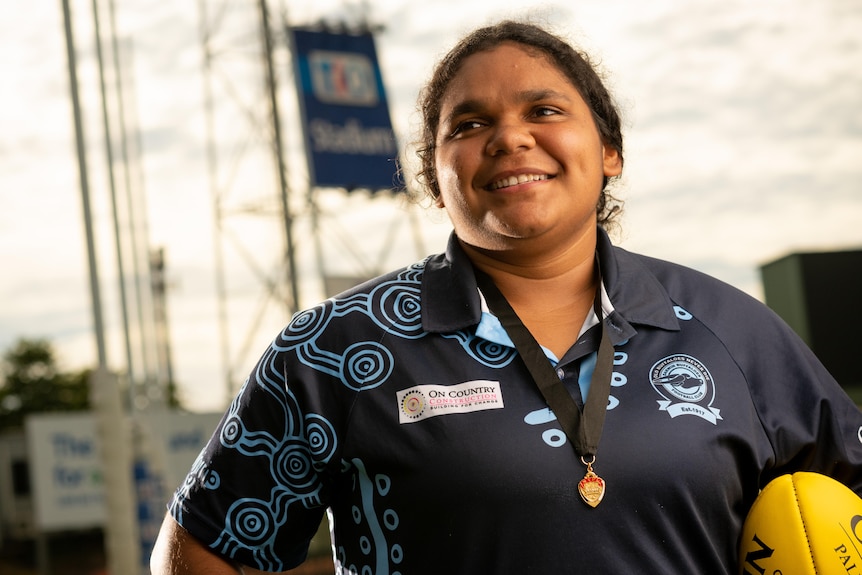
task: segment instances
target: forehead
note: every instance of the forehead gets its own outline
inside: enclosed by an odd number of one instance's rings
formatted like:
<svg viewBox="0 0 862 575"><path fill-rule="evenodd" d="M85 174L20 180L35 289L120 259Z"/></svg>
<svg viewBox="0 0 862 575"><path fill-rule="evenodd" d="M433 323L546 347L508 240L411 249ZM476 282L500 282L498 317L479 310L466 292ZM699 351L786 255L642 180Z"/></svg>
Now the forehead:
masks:
<svg viewBox="0 0 862 575"><path fill-rule="evenodd" d="M512 89L519 87L568 89L579 93L578 89L557 64L541 50L513 42L505 42L493 48L477 52L465 58L452 78L442 95L441 108L454 105L465 99L492 99L499 96L499 89Z"/></svg>

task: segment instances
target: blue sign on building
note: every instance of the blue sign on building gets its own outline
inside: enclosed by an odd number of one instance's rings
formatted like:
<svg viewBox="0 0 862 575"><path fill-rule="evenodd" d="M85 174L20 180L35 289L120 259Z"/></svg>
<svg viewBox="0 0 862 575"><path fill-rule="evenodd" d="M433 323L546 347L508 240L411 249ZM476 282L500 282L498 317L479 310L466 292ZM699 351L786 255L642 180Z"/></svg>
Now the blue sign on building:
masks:
<svg viewBox="0 0 862 575"><path fill-rule="evenodd" d="M378 64L373 36L369 34L358 35L293 29L294 62L312 185L322 187L364 188L375 190L401 188L398 178L398 150L391 122L381 74Z"/></svg>

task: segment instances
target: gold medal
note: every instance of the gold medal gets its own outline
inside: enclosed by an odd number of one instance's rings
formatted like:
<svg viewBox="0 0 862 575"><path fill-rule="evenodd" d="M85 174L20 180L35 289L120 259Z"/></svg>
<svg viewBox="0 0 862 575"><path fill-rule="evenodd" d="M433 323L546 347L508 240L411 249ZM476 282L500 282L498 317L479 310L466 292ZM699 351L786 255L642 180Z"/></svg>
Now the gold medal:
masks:
<svg viewBox="0 0 862 575"><path fill-rule="evenodd" d="M600 503L604 496L605 492L605 481L596 474L594 472L592 468L592 462L586 462L583 457L581 459L587 467L587 471L584 477L578 484L578 490L584 502L588 505L594 508Z"/></svg>
<svg viewBox="0 0 862 575"><path fill-rule="evenodd" d="M606 490L605 481L596 474L592 468L604 424L613 373L614 357L614 347L605 324L601 298L602 287L601 271L597 256L595 269L597 287L592 309L601 327L601 338L596 355L595 367L590 378L590 391L582 410L565 388L538 343L489 276L478 268L474 268L477 283L490 309L499 319L515 346L547 404L553 411L567 437L587 469L584 477L578 484L578 490L584 502L594 508L602 501Z"/></svg>

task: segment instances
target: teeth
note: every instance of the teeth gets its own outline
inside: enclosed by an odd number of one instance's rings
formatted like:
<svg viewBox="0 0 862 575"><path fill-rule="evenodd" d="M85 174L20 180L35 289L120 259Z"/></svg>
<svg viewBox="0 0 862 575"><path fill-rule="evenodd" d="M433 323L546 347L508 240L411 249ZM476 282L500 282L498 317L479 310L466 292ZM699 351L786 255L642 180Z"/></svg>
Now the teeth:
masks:
<svg viewBox="0 0 862 575"><path fill-rule="evenodd" d="M492 190L495 190L528 182L544 180L548 179L548 175L532 174L525 174L521 175L508 177L493 183L488 187Z"/></svg>

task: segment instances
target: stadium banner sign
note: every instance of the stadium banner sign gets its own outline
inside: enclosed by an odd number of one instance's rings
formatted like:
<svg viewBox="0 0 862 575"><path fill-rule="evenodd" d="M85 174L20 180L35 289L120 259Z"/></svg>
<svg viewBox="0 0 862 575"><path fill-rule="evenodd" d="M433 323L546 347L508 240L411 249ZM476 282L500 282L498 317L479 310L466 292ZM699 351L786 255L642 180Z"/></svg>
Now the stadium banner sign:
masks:
<svg viewBox="0 0 862 575"><path fill-rule="evenodd" d="M97 527L104 525L106 514L102 464L100 458L95 420L91 414L85 412L38 414L29 416L25 422L29 455L29 470L35 505L35 524L42 531Z"/></svg>
<svg viewBox="0 0 862 575"><path fill-rule="evenodd" d="M373 37L370 33L354 34L292 29L288 32L293 41L294 69L301 111L312 186L354 189L389 190L402 188L397 175L397 148Z"/></svg>
<svg viewBox="0 0 862 575"><path fill-rule="evenodd" d="M29 473L35 510L34 524L42 532L105 526L107 512L103 465L100 454L100 440L94 415L90 412L32 414L25 421ZM133 452L138 521L143 537L152 537L148 544L152 543L164 515L164 507L170 492L182 483L196 458L221 419L221 413L189 413L156 410L152 412L135 414L138 439L129 447Z"/></svg>

